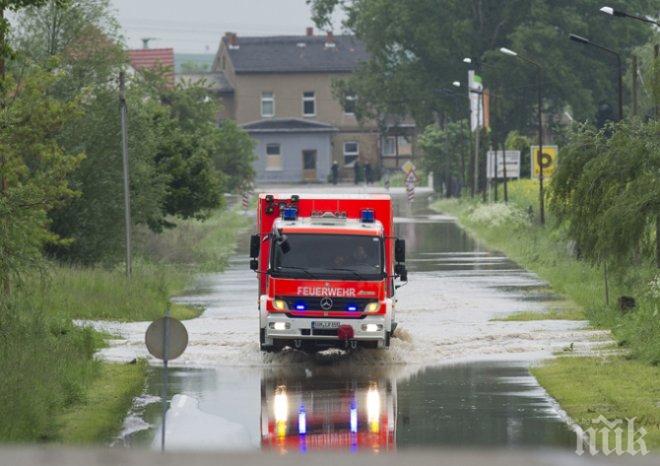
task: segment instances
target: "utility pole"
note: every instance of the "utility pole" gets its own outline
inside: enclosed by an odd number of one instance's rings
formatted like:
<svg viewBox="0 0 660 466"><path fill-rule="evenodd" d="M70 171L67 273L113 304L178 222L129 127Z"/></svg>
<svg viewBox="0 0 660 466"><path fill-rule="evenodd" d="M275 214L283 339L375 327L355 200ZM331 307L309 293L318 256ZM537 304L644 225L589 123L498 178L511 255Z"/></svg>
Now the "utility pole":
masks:
<svg viewBox="0 0 660 466"><path fill-rule="evenodd" d="M492 145L490 150L494 152L494 174L493 176L494 190L494 202L498 203L498 182L497 178L498 172L498 164L499 160L497 148L497 143L496 141L494 151Z"/></svg>
<svg viewBox="0 0 660 466"><path fill-rule="evenodd" d="M632 99L632 113L635 118L638 114L638 90L637 81L638 67L638 63L636 55L632 55Z"/></svg>
<svg viewBox="0 0 660 466"><path fill-rule="evenodd" d="M5 80L6 76L5 53L6 37L4 31L0 31L0 108L4 109L5 103ZM5 172L7 165L7 161L4 154L0 154L0 189L2 197L7 197L9 188L8 179ZM6 276L0 278L5 296L9 296L11 290L9 278L9 274ZM4 8L0 8L0 21L4 20Z"/></svg>
<svg viewBox="0 0 660 466"><path fill-rule="evenodd" d="M469 91L478 94L477 111L477 120L475 138L474 168L473 177L473 197L478 193L479 179L479 161L480 139L480 125L479 118L481 111L481 92L471 90Z"/></svg>
<svg viewBox="0 0 660 466"><path fill-rule="evenodd" d="M124 207L125 215L125 224L126 274L127 278L131 278L132 270L131 217L130 206L129 168L128 147L128 133L127 126L128 124L126 99L125 94L125 74L122 70L119 75L119 93L121 122L122 144L123 168Z"/></svg>
<svg viewBox="0 0 660 466"><path fill-rule="evenodd" d="M504 202L508 204L508 185L507 176L506 151L504 141L503 143L502 141L501 146L503 157L503 163L504 193Z"/></svg>

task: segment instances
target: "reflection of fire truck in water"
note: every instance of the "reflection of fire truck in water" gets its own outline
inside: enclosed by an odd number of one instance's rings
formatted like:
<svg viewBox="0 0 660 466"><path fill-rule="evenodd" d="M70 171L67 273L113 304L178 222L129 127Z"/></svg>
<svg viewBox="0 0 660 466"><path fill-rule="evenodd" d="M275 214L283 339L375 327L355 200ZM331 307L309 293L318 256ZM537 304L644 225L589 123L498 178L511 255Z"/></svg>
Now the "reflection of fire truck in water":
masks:
<svg viewBox="0 0 660 466"><path fill-rule="evenodd" d="M261 436L261 447L283 453L287 452L329 449L347 449L353 451L373 451L394 450L396 437L396 384L388 379L358 381L337 379L332 381L310 378L290 383L279 382L275 379L262 381Z"/></svg>
<svg viewBox="0 0 660 466"><path fill-rule="evenodd" d="M297 348L326 346L387 348L395 326L395 278L407 280L405 262L405 243L393 237L394 226L391 197L384 195L305 195L270 195L260 194L257 210L257 234L252 236L250 247L251 266L259 275L260 340L262 351L278 351L287 345Z"/></svg>

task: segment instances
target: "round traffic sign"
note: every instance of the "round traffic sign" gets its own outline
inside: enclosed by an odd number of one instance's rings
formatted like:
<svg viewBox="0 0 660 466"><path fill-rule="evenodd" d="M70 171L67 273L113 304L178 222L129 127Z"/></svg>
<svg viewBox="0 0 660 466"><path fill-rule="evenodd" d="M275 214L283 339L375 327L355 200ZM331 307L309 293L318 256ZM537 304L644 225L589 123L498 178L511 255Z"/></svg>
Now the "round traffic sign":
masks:
<svg viewBox="0 0 660 466"><path fill-rule="evenodd" d="M159 359L166 360L173 360L182 355L188 344L188 334L184 325L179 320L166 316L156 320L149 325L145 335L145 343L150 354Z"/></svg>

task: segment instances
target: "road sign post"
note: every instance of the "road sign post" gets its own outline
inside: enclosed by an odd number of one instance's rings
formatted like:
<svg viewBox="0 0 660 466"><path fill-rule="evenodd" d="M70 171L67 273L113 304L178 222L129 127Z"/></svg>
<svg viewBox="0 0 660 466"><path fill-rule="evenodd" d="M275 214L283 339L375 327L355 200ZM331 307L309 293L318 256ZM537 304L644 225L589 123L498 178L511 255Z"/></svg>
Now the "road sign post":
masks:
<svg viewBox="0 0 660 466"><path fill-rule="evenodd" d="M155 357L163 361L163 373L161 397L162 401L161 449L163 452L165 448L166 415L167 409L168 385L168 361L178 358L186 349L188 342L188 334L184 325L178 320L169 316L169 307L165 316L151 323L148 328L145 335L145 343L150 354Z"/></svg>

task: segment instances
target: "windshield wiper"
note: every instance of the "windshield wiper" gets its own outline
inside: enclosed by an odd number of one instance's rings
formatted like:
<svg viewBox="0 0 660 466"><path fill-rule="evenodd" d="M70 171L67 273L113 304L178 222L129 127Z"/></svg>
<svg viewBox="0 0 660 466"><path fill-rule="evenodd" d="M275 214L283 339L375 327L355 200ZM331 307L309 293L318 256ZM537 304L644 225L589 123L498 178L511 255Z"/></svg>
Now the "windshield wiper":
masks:
<svg viewBox="0 0 660 466"><path fill-rule="evenodd" d="M280 270L285 269L298 270L304 272L305 274L311 278L318 279L318 277L310 272L306 269L302 267L290 266L280 266L275 268L278 271L282 271Z"/></svg>
<svg viewBox="0 0 660 466"><path fill-rule="evenodd" d="M354 270L346 268L329 268L323 270L334 271L343 271L353 273L357 278L361 280L365 280L366 278L362 275Z"/></svg>

